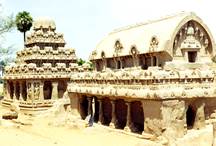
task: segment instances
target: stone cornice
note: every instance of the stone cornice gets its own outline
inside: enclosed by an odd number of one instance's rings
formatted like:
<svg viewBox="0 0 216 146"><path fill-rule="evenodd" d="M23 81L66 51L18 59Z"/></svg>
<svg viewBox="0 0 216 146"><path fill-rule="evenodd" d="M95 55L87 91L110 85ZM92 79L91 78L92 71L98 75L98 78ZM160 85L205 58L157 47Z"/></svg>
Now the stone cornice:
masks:
<svg viewBox="0 0 216 146"><path fill-rule="evenodd" d="M152 70L154 71L147 70L143 70L125 71L126 70L114 72L115 71L103 72L88 72L78 73L71 75L71 81L68 87L68 92L74 93L94 95L103 96L112 96L133 98L152 99L162 99L185 98L192 98L215 97L216 95L215 76L215 72L212 70L192 70L176 71Z"/></svg>
<svg viewBox="0 0 216 146"><path fill-rule="evenodd" d="M120 85L110 84L106 85L106 84L101 85L95 84L76 84L70 83L68 89L67 89L69 93L75 93L92 95L97 96L95 95L102 96L113 96L121 98L124 97L135 99L151 99L156 100L165 99L186 98L214 98L216 95L216 87L213 82L211 83L205 83L201 84L197 83L183 84L170 84L168 83L164 85L144 85L146 86L140 85Z"/></svg>

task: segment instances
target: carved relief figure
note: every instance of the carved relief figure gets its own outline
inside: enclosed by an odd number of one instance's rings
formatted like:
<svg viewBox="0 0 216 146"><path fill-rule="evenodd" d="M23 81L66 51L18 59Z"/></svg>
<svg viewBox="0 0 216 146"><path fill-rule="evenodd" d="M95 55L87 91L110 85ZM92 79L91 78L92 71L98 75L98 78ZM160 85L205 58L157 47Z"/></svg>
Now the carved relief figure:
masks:
<svg viewBox="0 0 216 146"><path fill-rule="evenodd" d="M155 50L158 46L159 42L156 36L153 36L150 42L150 45L149 50L151 51L155 51Z"/></svg>
<svg viewBox="0 0 216 146"><path fill-rule="evenodd" d="M34 85L34 98L35 100L39 100L40 90L40 84L37 82L35 82Z"/></svg>

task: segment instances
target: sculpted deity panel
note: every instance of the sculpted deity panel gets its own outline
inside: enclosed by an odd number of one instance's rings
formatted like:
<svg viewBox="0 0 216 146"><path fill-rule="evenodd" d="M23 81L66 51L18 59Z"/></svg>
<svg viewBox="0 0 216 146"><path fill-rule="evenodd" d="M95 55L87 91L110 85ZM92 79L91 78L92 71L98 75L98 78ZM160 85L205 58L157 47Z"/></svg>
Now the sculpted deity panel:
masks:
<svg viewBox="0 0 216 146"><path fill-rule="evenodd" d="M186 45L188 45L187 48L193 48L191 49L198 48L199 48L200 54L202 56L206 56L212 53L212 46L210 38L205 29L198 23L194 21L190 21L183 25L175 37L173 45L173 55L176 56L182 56L182 50L180 49L185 49Z"/></svg>

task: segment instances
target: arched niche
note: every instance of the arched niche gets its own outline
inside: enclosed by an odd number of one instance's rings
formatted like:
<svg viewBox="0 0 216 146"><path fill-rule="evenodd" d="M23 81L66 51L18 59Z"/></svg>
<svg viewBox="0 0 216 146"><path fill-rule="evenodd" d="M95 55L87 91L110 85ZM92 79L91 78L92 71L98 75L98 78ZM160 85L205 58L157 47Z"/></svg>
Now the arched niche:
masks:
<svg viewBox="0 0 216 146"><path fill-rule="evenodd" d="M205 29L201 24L194 20L189 20L191 21L188 21L180 27L174 38L173 45L173 57L184 57L185 60L189 62L194 62L198 61L200 57L205 57L214 55L213 54L213 47L211 38Z"/></svg>

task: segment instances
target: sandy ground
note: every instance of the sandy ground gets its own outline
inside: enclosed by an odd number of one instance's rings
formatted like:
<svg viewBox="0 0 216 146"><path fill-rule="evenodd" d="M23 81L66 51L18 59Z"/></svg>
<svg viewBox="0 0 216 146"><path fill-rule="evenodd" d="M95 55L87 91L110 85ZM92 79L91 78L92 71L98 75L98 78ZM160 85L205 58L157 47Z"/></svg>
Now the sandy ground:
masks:
<svg viewBox="0 0 216 146"><path fill-rule="evenodd" d="M107 130L107 128L103 128L103 126L97 125L90 127L77 128L66 126L67 125L62 126L58 126L50 125L50 122L56 120L55 117L36 117L28 116L21 114L18 116L20 117L18 121L21 121L25 123L30 123L33 125L25 125L19 124L9 120L1 120L0 131L0 145L3 146L130 146L146 144L151 145L153 144L149 141L114 131ZM0 114L7 112L4 108L0 107Z"/></svg>
<svg viewBox="0 0 216 146"><path fill-rule="evenodd" d="M93 127L85 127L84 125L78 128L75 128L70 126L59 124L62 126L55 126L51 123L56 123L52 121L58 121L58 124L62 120L64 123L64 114L55 116L46 116L38 117L21 114L19 114L19 119L16 121L22 121L28 125L23 125L10 120L5 120L1 119L2 115L3 114L9 111L9 109L5 108L0 105L0 146L132 146L145 144L152 145L152 142L148 140L138 138L134 136L128 135L111 130L107 130L107 127L95 124ZM2 87L0 83L0 91L1 93Z"/></svg>

